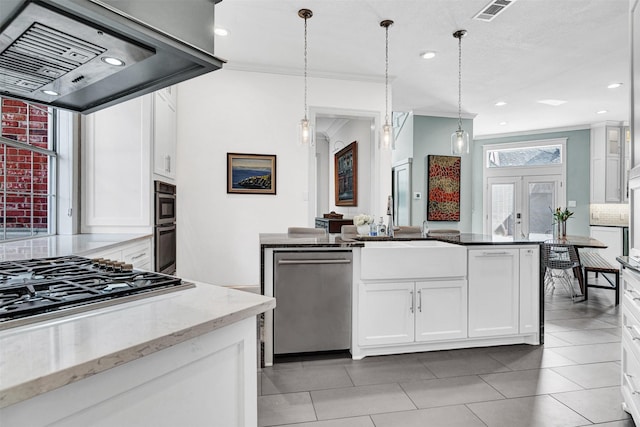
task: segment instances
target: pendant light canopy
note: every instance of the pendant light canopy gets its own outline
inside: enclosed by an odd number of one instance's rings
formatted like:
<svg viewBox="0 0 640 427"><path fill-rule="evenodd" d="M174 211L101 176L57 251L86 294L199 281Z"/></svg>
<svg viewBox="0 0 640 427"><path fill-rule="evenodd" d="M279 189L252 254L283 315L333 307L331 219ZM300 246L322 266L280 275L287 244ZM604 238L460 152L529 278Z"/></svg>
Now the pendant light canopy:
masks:
<svg viewBox="0 0 640 427"><path fill-rule="evenodd" d="M395 149L395 144L393 132L393 128L390 121L389 114L388 89L388 76L389 56L388 41L389 27L395 22L391 20L384 20L379 23L381 27L385 28L385 122L381 129L380 142L380 148L390 150Z"/></svg>
<svg viewBox="0 0 640 427"><path fill-rule="evenodd" d="M312 146L314 143L315 133L307 117L307 20L313 16L312 10L307 9L300 9L298 12L298 16L304 19L304 117L300 122L298 126L298 139L300 144Z"/></svg>
<svg viewBox="0 0 640 427"><path fill-rule="evenodd" d="M461 46L462 38L466 35L467 31L465 30L459 30L453 33L453 37L458 39L458 128L451 136L451 148L452 154L456 155L469 154L469 134L462 129L461 108L461 82L462 78L461 67L461 58L462 60Z"/></svg>

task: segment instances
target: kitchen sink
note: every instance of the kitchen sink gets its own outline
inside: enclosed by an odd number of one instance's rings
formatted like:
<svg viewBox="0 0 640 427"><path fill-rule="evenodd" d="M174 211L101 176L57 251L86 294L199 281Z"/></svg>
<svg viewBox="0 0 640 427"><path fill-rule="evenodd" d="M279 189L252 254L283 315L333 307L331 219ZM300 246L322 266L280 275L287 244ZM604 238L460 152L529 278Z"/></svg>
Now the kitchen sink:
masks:
<svg viewBox="0 0 640 427"><path fill-rule="evenodd" d="M361 250L361 278L366 280L391 279L465 277L467 269L467 251L466 247L436 240L384 240L380 241L365 241L365 245Z"/></svg>

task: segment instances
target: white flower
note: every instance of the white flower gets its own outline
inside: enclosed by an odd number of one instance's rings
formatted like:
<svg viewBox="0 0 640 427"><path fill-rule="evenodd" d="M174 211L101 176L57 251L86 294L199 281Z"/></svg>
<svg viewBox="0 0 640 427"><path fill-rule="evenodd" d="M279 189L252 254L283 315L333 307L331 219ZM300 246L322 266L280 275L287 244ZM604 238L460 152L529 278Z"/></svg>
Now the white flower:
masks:
<svg viewBox="0 0 640 427"><path fill-rule="evenodd" d="M374 217L370 215L364 214L354 215L353 221L354 225L358 226L370 224L374 222Z"/></svg>

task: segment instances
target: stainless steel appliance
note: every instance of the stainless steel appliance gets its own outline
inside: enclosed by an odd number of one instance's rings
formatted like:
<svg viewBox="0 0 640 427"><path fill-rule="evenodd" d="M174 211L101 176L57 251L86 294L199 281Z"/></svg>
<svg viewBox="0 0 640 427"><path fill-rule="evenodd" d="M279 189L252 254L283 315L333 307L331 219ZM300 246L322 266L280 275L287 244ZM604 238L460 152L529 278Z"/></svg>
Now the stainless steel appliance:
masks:
<svg viewBox="0 0 640 427"><path fill-rule="evenodd" d="M174 274L176 270L176 247L177 243L176 224L176 186L172 184L159 181L154 181L155 193L155 210L154 239L155 271L167 274Z"/></svg>
<svg viewBox="0 0 640 427"><path fill-rule="evenodd" d="M221 0L162 1L160 5L151 1L91 0L1 0L0 12L0 94L83 113L89 113L221 68L224 61L213 55L214 4Z"/></svg>
<svg viewBox="0 0 640 427"><path fill-rule="evenodd" d="M351 251L331 251L277 252L274 257L274 294L278 304L274 312L274 354L284 354L341 350L350 350L351 336L351 323L352 255Z"/></svg>
<svg viewBox="0 0 640 427"><path fill-rule="evenodd" d="M114 304L195 286L178 278L152 272L134 270L131 265L102 259L91 259L73 256L38 259L0 262L0 330L12 327Z"/></svg>

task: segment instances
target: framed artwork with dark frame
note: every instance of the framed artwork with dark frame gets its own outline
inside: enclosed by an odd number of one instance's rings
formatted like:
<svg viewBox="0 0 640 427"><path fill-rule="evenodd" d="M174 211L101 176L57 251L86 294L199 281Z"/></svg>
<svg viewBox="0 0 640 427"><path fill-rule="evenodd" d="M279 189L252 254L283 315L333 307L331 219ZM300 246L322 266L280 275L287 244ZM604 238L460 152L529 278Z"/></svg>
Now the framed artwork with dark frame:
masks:
<svg viewBox="0 0 640 427"><path fill-rule="evenodd" d="M227 153L227 193L246 194L276 194L276 155L253 154Z"/></svg>
<svg viewBox="0 0 640 427"><path fill-rule="evenodd" d="M451 156L428 155L427 168L428 180L427 221L460 221L460 185L461 157Z"/></svg>
<svg viewBox="0 0 640 427"><path fill-rule="evenodd" d="M357 206L357 166L358 162L357 155L357 141L354 141L334 155L335 195L335 206Z"/></svg>

